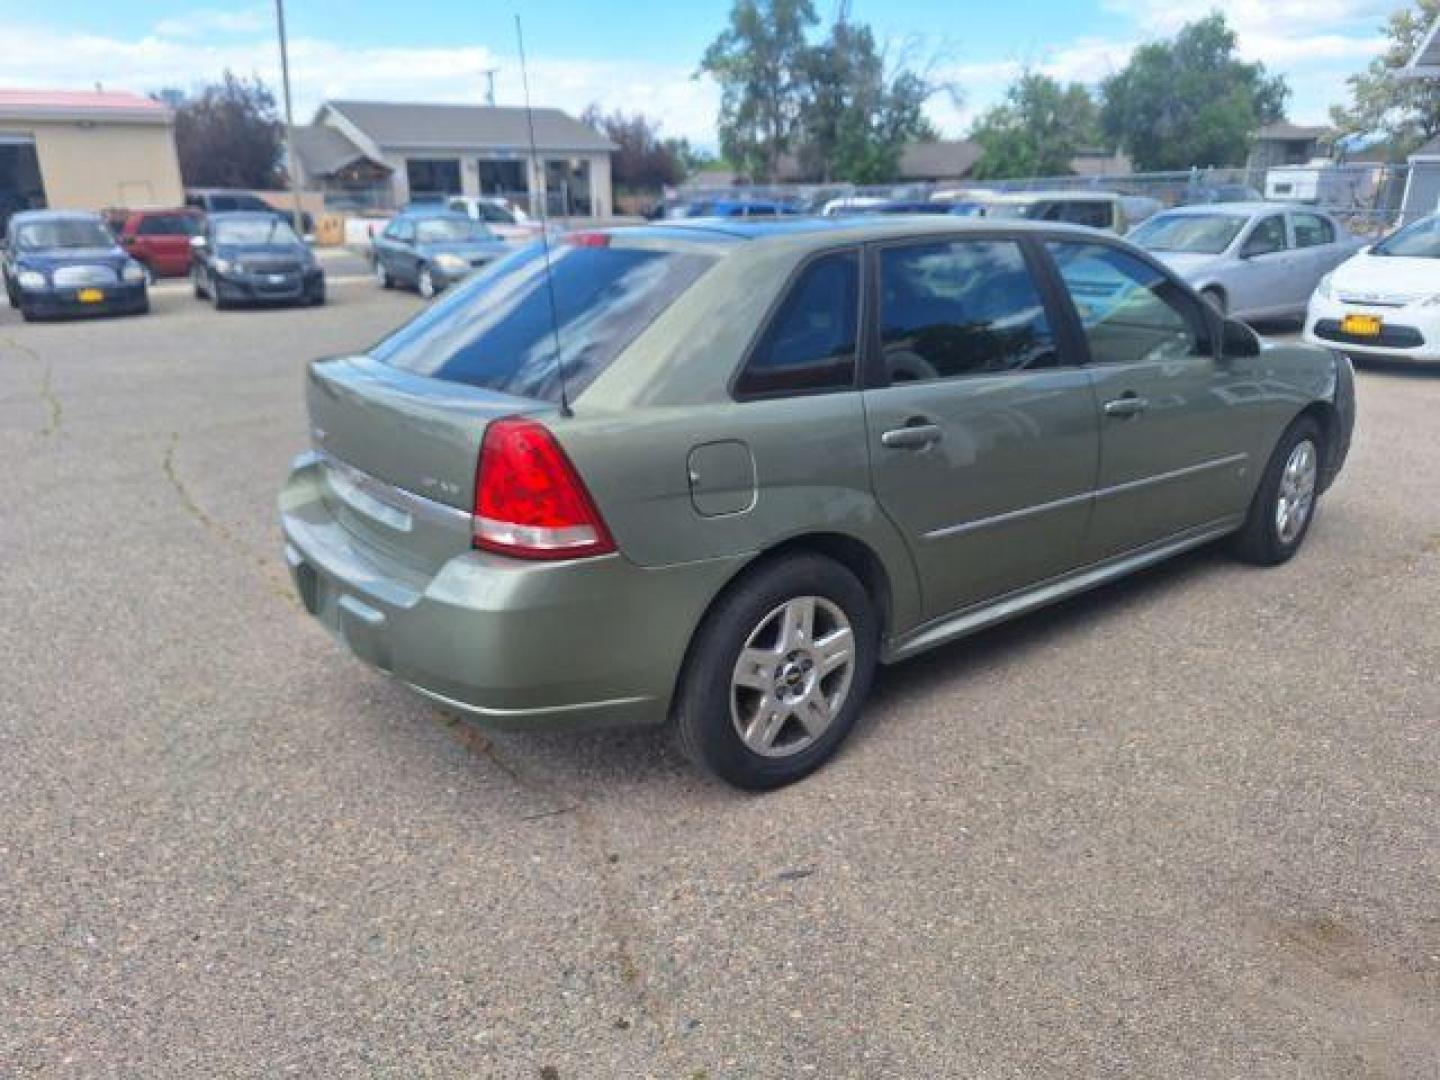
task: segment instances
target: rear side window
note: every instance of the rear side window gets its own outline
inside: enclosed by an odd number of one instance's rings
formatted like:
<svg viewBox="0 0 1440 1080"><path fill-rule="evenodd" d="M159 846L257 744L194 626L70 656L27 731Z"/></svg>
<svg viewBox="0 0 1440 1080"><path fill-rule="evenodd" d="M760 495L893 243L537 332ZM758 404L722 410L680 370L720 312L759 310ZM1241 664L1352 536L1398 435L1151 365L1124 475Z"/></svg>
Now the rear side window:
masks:
<svg viewBox="0 0 1440 1080"><path fill-rule="evenodd" d="M1057 201L1048 205L1043 215L1044 220L1055 221L1101 229L1109 229L1113 223L1112 208L1109 202L1094 200Z"/></svg>
<svg viewBox="0 0 1440 1080"><path fill-rule="evenodd" d="M740 396L765 396L846 388L854 386L857 350L859 294L859 253L847 252L817 258L803 270L771 320L735 387Z"/></svg>
<svg viewBox="0 0 1440 1080"><path fill-rule="evenodd" d="M1043 301L1023 253L1017 242L980 240L888 247L880 250L881 334L883 357L892 382L913 382L1056 366L1058 361L1052 332Z"/></svg>
<svg viewBox="0 0 1440 1080"><path fill-rule="evenodd" d="M714 262L713 256L650 249L561 245L551 249L551 287L547 285L542 247L528 247L498 262L446 296L375 347L371 355L390 366L424 376L551 402L560 400L559 364L563 364L567 392L573 396L595 379L658 316L695 283Z"/></svg>
<svg viewBox="0 0 1440 1080"><path fill-rule="evenodd" d="M1327 245L1335 242L1335 228L1328 219L1312 213L1297 213L1292 215L1292 221L1296 248L1302 248Z"/></svg>

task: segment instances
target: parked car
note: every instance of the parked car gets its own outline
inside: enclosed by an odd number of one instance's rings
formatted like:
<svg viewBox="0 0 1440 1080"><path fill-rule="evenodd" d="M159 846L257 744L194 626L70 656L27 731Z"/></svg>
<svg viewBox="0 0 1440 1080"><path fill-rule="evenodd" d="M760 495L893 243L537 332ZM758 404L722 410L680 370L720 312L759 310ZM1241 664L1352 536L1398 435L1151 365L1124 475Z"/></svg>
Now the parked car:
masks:
<svg viewBox="0 0 1440 1080"><path fill-rule="evenodd" d="M1342 350L1356 357L1440 362L1440 224L1440 214L1410 224L1370 248L1362 249L1320 282L1309 303L1305 331L1306 341Z"/></svg>
<svg viewBox="0 0 1440 1080"><path fill-rule="evenodd" d="M120 247L97 213L44 210L15 212L8 221L0 257L0 272L9 304L27 321L60 315L113 313L138 314L149 311L146 269Z"/></svg>
<svg viewBox="0 0 1440 1080"><path fill-rule="evenodd" d="M203 223L202 214L189 208L166 210L119 210L106 214L107 223L122 248L145 267L151 278L189 275L191 260L191 239L200 233Z"/></svg>
<svg viewBox="0 0 1440 1080"><path fill-rule="evenodd" d="M1264 201L1263 193L1248 185L1236 183L1210 184L1199 183L1188 186L1178 200L1178 205L1205 205L1223 203L1252 203Z"/></svg>
<svg viewBox="0 0 1440 1080"><path fill-rule="evenodd" d="M799 215L800 211L791 204L774 200L748 199L712 199L689 203L683 216L687 219L702 218L761 218Z"/></svg>
<svg viewBox="0 0 1440 1080"><path fill-rule="evenodd" d="M889 202L887 198L880 196L845 195L833 198L823 203L819 210L822 217L844 217L856 215Z"/></svg>
<svg viewBox="0 0 1440 1080"><path fill-rule="evenodd" d="M994 218L1018 218L1072 224L1124 234L1132 224L1125 215L1124 196L1115 193L1084 191L1033 191L970 196L970 200L983 206L983 216Z"/></svg>
<svg viewBox="0 0 1440 1080"><path fill-rule="evenodd" d="M513 249L498 238L486 224L461 214L440 210L433 212L416 212L397 215L373 242L371 256L375 277L382 287L391 288L398 284L415 288L426 300L480 268L510 253Z"/></svg>
<svg viewBox="0 0 1440 1080"><path fill-rule="evenodd" d="M289 221L271 211L257 212L214 213L207 217L203 231L192 239L193 260L192 279L196 298L209 298L218 310L239 304L282 303L320 305L326 301L325 273L307 244L295 233Z"/></svg>
<svg viewBox="0 0 1440 1080"><path fill-rule="evenodd" d="M252 192L236 189L212 188L186 189L186 206L206 214L242 212L269 213L278 215L293 223L293 211L278 208ZM301 211L302 231L306 236L314 232L313 216L309 212Z"/></svg>
<svg viewBox="0 0 1440 1080"><path fill-rule="evenodd" d="M461 196L448 199L445 205L451 211L464 214L473 220L481 222L498 238L512 244L526 244L538 239L543 231L541 222L533 220L525 211L500 198L483 196Z"/></svg>
<svg viewBox="0 0 1440 1080"><path fill-rule="evenodd" d="M1291 317L1303 312L1318 281L1357 250L1361 243L1326 213L1308 208L1288 208L1262 202L1177 208L1148 219L1129 238L1167 264L1220 311L1243 320Z"/></svg>
<svg viewBox="0 0 1440 1080"><path fill-rule="evenodd" d="M734 785L767 789L801 778L828 759L855 723L877 662L895 662L1224 536L1245 560L1276 565L1300 549L1319 497L1345 462L1354 416L1352 373L1342 356L1301 344L1263 346L1247 327L1224 319L1160 263L1118 238L1069 226L879 216L848 222L670 224L572 235L552 250L549 274L537 246L457 289L366 353L312 363L306 387L314 449L297 460L279 501L287 559L303 603L361 658L446 707L491 724L526 730L672 721L689 754Z"/></svg>

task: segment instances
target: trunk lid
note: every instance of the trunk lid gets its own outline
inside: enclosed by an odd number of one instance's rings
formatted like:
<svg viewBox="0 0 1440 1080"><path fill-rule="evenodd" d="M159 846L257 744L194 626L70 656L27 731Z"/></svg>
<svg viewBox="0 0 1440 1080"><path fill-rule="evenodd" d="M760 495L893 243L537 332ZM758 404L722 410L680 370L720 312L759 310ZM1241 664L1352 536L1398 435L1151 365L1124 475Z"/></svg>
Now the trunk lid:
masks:
<svg viewBox="0 0 1440 1080"><path fill-rule="evenodd" d="M466 384L443 381L398 370L363 355L311 363L306 388L312 440L325 463L326 499L337 520L355 537L428 572L470 547L475 475L480 446L488 424L496 418L550 408L544 403Z"/></svg>

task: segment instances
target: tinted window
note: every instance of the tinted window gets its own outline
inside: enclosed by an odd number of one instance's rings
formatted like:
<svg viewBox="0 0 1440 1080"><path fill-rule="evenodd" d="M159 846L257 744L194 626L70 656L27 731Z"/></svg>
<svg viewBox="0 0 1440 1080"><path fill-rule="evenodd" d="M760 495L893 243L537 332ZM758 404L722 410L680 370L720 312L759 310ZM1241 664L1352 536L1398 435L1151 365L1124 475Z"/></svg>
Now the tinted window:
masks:
<svg viewBox="0 0 1440 1080"><path fill-rule="evenodd" d="M480 218L486 222L508 224L512 224L516 221L509 212L502 208L493 204L481 202L477 206Z"/></svg>
<svg viewBox="0 0 1440 1080"><path fill-rule="evenodd" d="M1326 245L1336 242L1335 228L1329 220L1316 214L1304 213L1292 214L1292 224L1294 231L1296 248L1302 248Z"/></svg>
<svg viewBox="0 0 1440 1080"><path fill-rule="evenodd" d="M1289 246L1283 217L1277 214L1261 220L1256 226L1246 241L1243 250L1245 254L1256 255L1285 250Z"/></svg>
<svg viewBox="0 0 1440 1080"><path fill-rule="evenodd" d="M1044 219L1108 230L1112 223L1111 205L1107 202L1091 200L1052 203L1044 215Z"/></svg>
<svg viewBox="0 0 1440 1080"><path fill-rule="evenodd" d="M880 252L882 353L892 381L915 381L1055 366L1057 362L1052 331L1039 293L1019 245L1013 241L964 241L886 248Z"/></svg>
<svg viewBox="0 0 1440 1080"><path fill-rule="evenodd" d="M223 195L219 195L210 197L210 211L215 212L229 212L244 209L240 200L235 197Z"/></svg>
<svg viewBox="0 0 1440 1080"><path fill-rule="evenodd" d="M859 256L854 252L821 257L803 271L778 310L750 358L736 388L741 395L758 395L853 387L857 345L859 278Z"/></svg>
<svg viewBox="0 0 1440 1080"><path fill-rule="evenodd" d="M1089 344L1093 363L1128 363L1182 358L1208 353L1208 333L1205 318L1198 305L1179 285L1141 259L1108 246L1055 241L1048 246L1080 316Z"/></svg>
<svg viewBox="0 0 1440 1080"><path fill-rule="evenodd" d="M651 322L694 283L713 262L712 256L618 247L580 247L561 243L550 250L552 292L547 287L542 247L532 246L496 263L441 299L373 349L372 356L394 367L431 377L552 401L559 400L556 340L569 394L576 394L602 372ZM552 303L559 320L552 321Z"/></svg>
<svg viewBox="0 0 1440 1080"><path fill-rule="evenodd" d="M141 219L136 231L140 235L194 235L198 230L195 217L188 215L148 215Z"/></svg>

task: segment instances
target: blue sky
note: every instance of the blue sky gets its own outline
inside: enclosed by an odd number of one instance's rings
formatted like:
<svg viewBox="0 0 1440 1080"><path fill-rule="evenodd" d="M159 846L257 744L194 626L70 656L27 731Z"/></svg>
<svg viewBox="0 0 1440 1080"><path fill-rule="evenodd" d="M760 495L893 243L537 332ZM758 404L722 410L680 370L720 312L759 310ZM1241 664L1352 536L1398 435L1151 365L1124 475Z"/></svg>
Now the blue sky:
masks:
<svg viewBox="0 0 1440 1080"><path fill-rule="evenodd" d="M708 81L690 78L703 49L723 25L730 0L608 5L601 0L538 0L507 4L428 0L407 4L387 0L287 0L297 107L305 117L323 97L476 101L484 95L483 69L498 66L497 99L504 104L521 100L512 17L518 8L524 17L533 102L578 111L590 102L659 116L666 131L711 146L718 93ZM853 0L851 16L870 23L892 52L924 60L964 95L959 103L942 94L928 108L944 135L963 135L975 113L993 103L1021 67L1030 65L1065 79L1094 83L1121 65L1136 43L1170 32L1208 9L1168 0L1030 0L1016 4L920 0ZM65 0L53 6L0 0L0 85L89 87L95 83L144 91L167 85L188 86L214 77L226 66L274 79L277 67L271 2L185 3L174 0ZM1344 97L1344 77L1363 67L1382 46L1379 26L1398 0L1219 0L1210 7L1223 11L1239 33L1242 52L1290 78L1293 120L1323 122L1328 105ZM828 20L835 0L819 0L817 10Z"/></svg>

